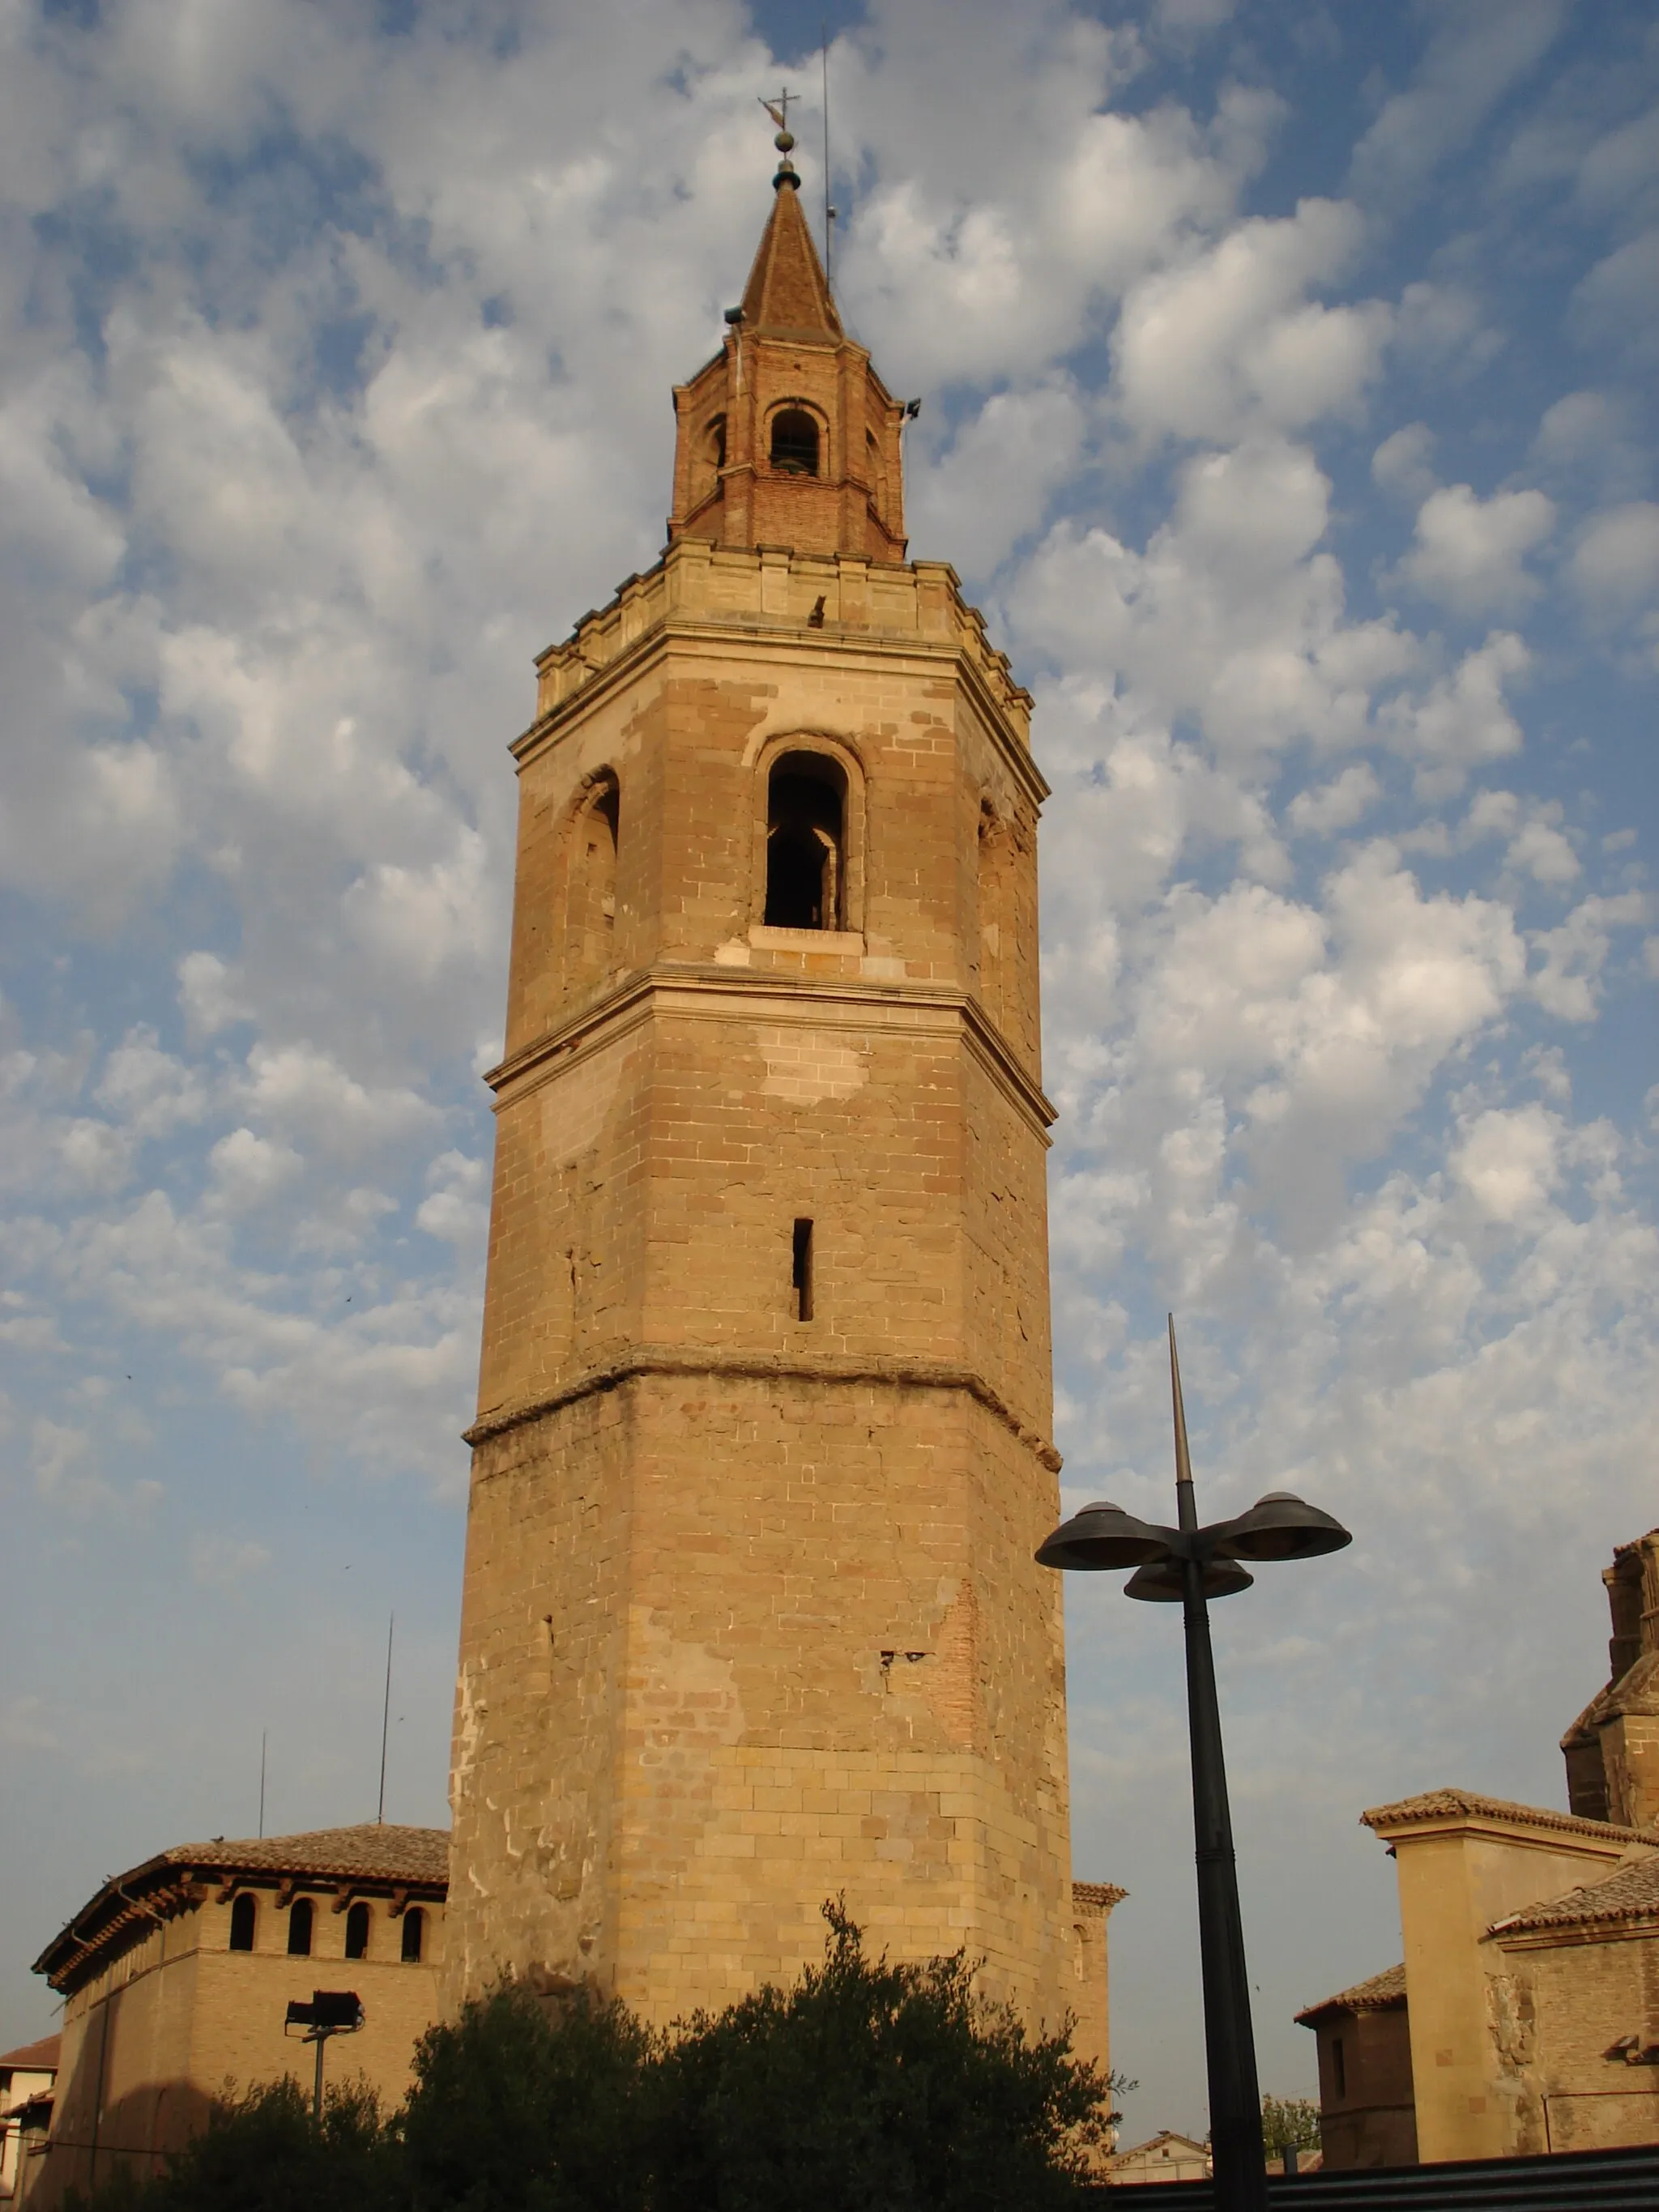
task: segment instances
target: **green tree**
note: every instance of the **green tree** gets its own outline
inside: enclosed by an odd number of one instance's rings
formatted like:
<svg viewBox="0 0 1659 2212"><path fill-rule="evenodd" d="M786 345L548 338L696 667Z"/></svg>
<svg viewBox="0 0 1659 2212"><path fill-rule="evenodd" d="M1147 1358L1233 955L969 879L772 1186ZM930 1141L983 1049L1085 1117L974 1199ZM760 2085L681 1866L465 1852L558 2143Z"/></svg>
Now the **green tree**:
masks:
<svg viewBox="0 0 1659 2212"><path fill-rule="evenodd" d="M1264 2147L1269 2156L1280 2155L1286 2148L1313 2149L1320 2147L1319 2107L1310 2100L1294 2098L1279 2099L1268 2094L1262 2097L1262 2127Z"/></svg>
<svg viewBox="0 0 1659 2212"><path fill-rule="evenodd" d="M659 2052L659 2041L619 2003L604 2003L583 1989L554 1999L540 1998L523 1984L507 1983L465 2008L458 2021L430 2030L416 2049L413 2090L397 2122L411 2212L637 2212L647 2202L650 2148L646 2131L645 2082Z"/></svg>
<svg viewBox="0 0 1659 2212"><path fill-rule="evenodd" d="M291 2078L215 2102L204 2130L180 2150L166 2157L161 2172L140 2181L124 2160L89 2201L73 2189L66 2194L64 2212L393 2212L399 2192L395 2156L373 2091L362 2083L330 2089L320 2123L313 2120L309 2098Z"/></svg>
<svg viewBox="0 0 1659 2212"><path fill-rule="evenodd" d="M1039 2212L1078 2203L1091 2148L1101 2141L1116 2081L1073 2058L1067 2031L1032 2039L1012 2011L976 1997L964 1954L903 1966L865 1958L860 1931L840 1904L827 1904L826 1960L787 1991L766 1987L713 2019L701 2015L684 2026L654 2068L657 2212L924 2212L949 2205L956 2212Z"/></svg>

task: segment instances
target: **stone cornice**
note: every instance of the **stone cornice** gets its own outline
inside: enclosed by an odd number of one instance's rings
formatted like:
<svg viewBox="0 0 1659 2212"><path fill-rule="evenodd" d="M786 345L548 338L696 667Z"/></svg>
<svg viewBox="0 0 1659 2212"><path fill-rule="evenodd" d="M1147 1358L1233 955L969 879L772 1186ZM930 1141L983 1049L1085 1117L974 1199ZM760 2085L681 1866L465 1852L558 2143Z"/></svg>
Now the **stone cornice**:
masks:
<svg viewBox="0 0 1659 2212"><path fill-rule="evenodd" d="M980 1064L1044 1138L1057 1112L971 994L927 985L798 975L775 969L749 969L707 963L638 970L488 1072L484 1079L497 1095L497 1109L522 1090L572 1066L659 1012L682 1018L778 1018L786 1006L788 1018L840 1027L961 1030Z"/></svg>
<svg viewBox="0 0 1659 2212"><path fill-rule="evenodd" d="M845 556L801 555L783 548L744 552L683 538L647 573L626 579L607 606L582 617L569 641L539 655L538 718L510 748L521 766L586 718L672 646L732 641L750 664L784 647L807 663L824 657L919 659L952 666L1007 766L1035 805L1049 794L1028 744L1031 696L1014 680L1006 657L988 641L983 617L963 599L956 573L943 562L885 565Z"/></svg>
<svg viewBox="0 0 1659 2212"><path fill-rule="evenodd" d="M611 1391L640 1377L674 1376L933 1389L965 1393L989 1411L1050 1472L1058 1473L1063 1462L1051 1442L1021 1419L992 1384L974 1369L955 1363L890 1356L777 1354L728 1351L719 1348L644 1344L580 1372L556 1390L490 1409L463 1433L463 1440L474 1449L590 1396Z"/></svg>

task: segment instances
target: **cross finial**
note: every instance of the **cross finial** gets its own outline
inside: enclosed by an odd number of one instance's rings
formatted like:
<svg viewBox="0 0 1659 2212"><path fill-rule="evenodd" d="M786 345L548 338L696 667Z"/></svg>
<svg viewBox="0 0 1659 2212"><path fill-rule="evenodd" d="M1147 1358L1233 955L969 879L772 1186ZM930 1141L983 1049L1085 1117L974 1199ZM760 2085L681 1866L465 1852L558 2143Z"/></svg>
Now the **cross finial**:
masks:
<svg viewBox="0 0 1659 2212"><path fill-rule="evenodd" d="M792 101L799 100L799 96L787 89L781 91L775 101L763 95L757 97L782 136L789 136L787 109Z"/></svg>

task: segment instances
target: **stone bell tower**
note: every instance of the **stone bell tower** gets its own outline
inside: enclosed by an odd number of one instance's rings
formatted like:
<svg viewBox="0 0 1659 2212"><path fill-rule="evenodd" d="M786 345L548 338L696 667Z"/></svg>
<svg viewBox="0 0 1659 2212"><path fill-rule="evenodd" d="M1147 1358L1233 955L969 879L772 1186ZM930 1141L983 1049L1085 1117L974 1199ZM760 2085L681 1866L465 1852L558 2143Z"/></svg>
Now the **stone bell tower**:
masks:
<svg viewBox="0 0 1659 2212"><path fill-rule="evenodd" d="M944 563L905 562L900 408L838 319L785 150L766 233L720 351L675 396L678 445L666 552L540 659L537 719L514 745L522 793L505 1060L492 1074L499 1124L453 1747L454 1848L446 1948L452 2001L505 1972L592 1980L659 2022L792 1975L822 1952L821 1903L842 1892L874 1946L909 1957L963 1947L987 1961L981 1985L1038 2021L1078 2013L1080 2048L1104 2050L1104 1915L1117 1892L1071 1882L1060 1582L1031 1557L1056 1518L1039 1046L1035 829L1045 787L1029 751L1029 702Z"/></svg>

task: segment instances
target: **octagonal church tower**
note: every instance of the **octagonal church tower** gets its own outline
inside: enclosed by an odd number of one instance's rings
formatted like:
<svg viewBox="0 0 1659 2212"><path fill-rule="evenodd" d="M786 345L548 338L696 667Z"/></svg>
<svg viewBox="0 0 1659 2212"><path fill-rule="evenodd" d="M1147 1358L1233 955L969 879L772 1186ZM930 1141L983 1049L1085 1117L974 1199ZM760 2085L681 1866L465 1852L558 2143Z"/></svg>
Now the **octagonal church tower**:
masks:
<svg viewBox="0 0 1659 2212"><path fill-rule="evenodd" d="M1104 1912L1117 1893L1070 1881L1060 1582L1031 1557L1056 1518L1038 1012L1036 818L1046 788L1029 751L1030 702L944 563L905 562L900 408L839 320L786 156L748 288L720 350L676 396L678 447L667 551L538 660L538 716L515 746L521 801L505 1060L492 1074L499 1123L453 1745L453 1858L446 1955L451 2002L503 1972L593 1982L658 2021L727 2001L822 1955L823 1899L842 1893L873 1946L912 1957L964 1946L986 1961L981 1985L1037 2022L1079 2014L1080 2046L1104 2056Z"/></svg>

